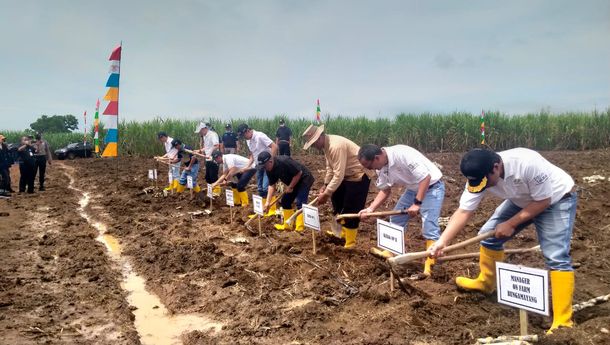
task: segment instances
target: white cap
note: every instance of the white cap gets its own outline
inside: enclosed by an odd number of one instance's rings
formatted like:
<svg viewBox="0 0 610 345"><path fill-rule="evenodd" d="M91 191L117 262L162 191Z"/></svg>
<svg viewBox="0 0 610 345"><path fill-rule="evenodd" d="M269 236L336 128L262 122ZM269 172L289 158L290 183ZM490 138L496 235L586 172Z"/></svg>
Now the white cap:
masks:
<svg viewBox="0 0 610 345"><path fill-rule="evenodd" d="M204 124L206 123L200 122L197 127L197 128L194 133L199 133L202 129L207 128L209 128Z"/></svg>

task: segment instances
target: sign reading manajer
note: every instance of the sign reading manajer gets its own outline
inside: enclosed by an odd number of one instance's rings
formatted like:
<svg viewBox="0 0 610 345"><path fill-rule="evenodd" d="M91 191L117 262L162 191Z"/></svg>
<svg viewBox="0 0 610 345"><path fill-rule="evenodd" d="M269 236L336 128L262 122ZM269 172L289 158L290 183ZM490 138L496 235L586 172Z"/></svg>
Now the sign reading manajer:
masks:
<svg viewBox="0 0 610 345"><path fill-rule="evenodd" d="M402 226L378 219L377 222L377 246L384 249L388 250L396 254L405 254L404 232L404 228Z"/></svg>
<svg viewBox="0 0 610 345"><path fill-rule="evenodd" d="M310 205L303 204L302 206L303 212L304 221L304 225L317 231L320 231L320 227L319 214L318 208Z"/></svg>
<svg viewBox="0 0 610 345"><path fill-rule="evenodd" d="M536 313L549 316L548 289L548 271L540 269L531 268L499 262L497 262L496 267L497 287L498 285L497 294L498 302L504 304Z"/></svg>

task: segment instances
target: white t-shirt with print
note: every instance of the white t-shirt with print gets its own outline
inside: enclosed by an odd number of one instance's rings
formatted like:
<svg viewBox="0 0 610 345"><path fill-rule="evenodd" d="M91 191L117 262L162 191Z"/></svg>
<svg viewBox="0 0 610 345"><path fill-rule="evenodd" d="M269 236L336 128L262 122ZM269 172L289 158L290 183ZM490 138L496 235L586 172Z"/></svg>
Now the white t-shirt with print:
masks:
<svg viewBox="0 0 610 345"><path fill-rule="evenodd" d="M271 152L271 149L269 147L273 142L265 133L253 130L252 131L252 136L250 140L246 140L249 149L253 157L253 161L256 162L259 154L265 151Z"/></svg>
<svg viewBox="0 0 610 345"><path fill-rule="evenodd" d="M503 199L508 199L522 209L532 202L551 198L551 204L555 203L571 190L574 185L573 179L565 171L549 162L537 152L526 148L515 148L498 153L502 159L504 170L504 178L499 180L496 186L486 188L482 193L471 193L465 188L460 200L460 209L471 211L476 209L487 191Z"/></svg>
<svg viewBox="0 0 610 345"><path fill-rule="evenodd" d="M408 190L417 190L420 182L429 175L431 176L430 185L439 181L442 177L442 173L439 168L419 151L406 145L394 145L396 146L385 147L382 149L386 152L388 159L388 164L381 169L376 171L378 176L376 184L378 189L386 189L396 185L401 185L406 186Z"/></svg>

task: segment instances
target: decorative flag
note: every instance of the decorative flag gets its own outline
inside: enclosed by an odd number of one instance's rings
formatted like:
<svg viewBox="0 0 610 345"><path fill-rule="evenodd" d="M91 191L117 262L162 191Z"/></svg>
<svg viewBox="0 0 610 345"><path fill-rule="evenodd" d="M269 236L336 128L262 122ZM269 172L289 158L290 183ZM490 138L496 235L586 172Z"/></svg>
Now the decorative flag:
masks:
<svg viewBox="0 0 610 345"><path fill-rule="evenodd" d="M320 114L320 102L318 98L317 102L316 119L317 124L319 125L321 123Z"/></svg>
<svg viewBox="0 0 610 345"><path fill-rule="evenodd" d="M481 144L484 145L485 143L485 114L483 110L482 110L481 114L480 123L481 141Z"/></svg>
<svg viewBox="0 0 610 345"><path fill-rule="evenodd" d="M96 109L94 117L94 139L95 153L98 154L99 152L99 108L100 102L98 98L96 105Z"/></svg>
<svg viewBox="0 0 610 345"><path fill-rule="evenodd" d="M109 101L109 102L102 115L108 115L105 124L107 131L105 138L106 146L102 155L102 157L114 157L118 156L118 138L119 90L120 67L122 44L121 44L112 51L109 60L111 61L110 72L106 85L109 89L103 99ZM99 106L99 99L98 101L98 108Z"/></svg>
<svg viewBox="0 0 610 345"><path fill-rule="evenodd" d="M86 145L87 137L87 113L85 110L84 115L84 139L83 144Z"/></svg>

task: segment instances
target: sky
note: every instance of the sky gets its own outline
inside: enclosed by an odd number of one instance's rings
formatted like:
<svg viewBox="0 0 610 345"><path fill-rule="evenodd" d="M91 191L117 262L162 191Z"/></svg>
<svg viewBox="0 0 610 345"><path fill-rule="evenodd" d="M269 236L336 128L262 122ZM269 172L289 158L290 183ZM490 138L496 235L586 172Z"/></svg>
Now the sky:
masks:
<svg viewBox="0 0 610 345"><path fill-rule="evenodd" d="M197 119L279 115L314 118L316 99L320 99L323 114L354 116L391 117L400 113L450 113L456 111L479 113L482 109L521 114L545 109L552 112L604 110L610 106L610 1L517 0L509 1L434 1L346 0L156 1L0 0L0 76L0 129L25 129L42 114L73 114L82 120L82 112L93 114L96 100L105 94L110 52L121 40L123 44L120 98L120 119L141 121L157 117Z"/></svg>

